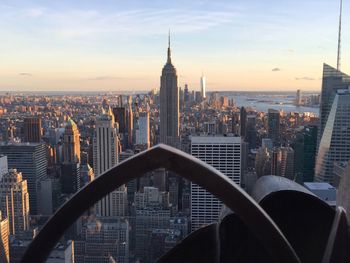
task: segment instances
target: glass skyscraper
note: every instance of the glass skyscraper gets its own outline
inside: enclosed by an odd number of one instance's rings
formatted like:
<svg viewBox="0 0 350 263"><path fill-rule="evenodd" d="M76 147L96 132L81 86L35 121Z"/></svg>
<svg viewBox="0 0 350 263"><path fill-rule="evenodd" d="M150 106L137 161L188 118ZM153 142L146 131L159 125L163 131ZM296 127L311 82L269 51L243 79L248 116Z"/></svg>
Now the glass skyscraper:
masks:
<svg viewBox="0 0 350 263"><path fill-rule="evenodd" d="M327 120L325 124L323 133L320 139L315 169L315 177L316 181L321 181L333 183L333 167L335 161L346 161L350 160L350 86L348 89L344 90L339 89L334 97L332 105L329 112Z"/></svg>
<svg viewBox="0 0 350 263"><path fill-rule="evenodd" d="M321 93L320 116L320 125L319 130L318 141L320 142L327 120L329 113L333 103L333 100L336 94L336 91L340 89L347 89L350 84L350 76L349 76L334 68L324 63L323 68L322 90Z"/></svg>

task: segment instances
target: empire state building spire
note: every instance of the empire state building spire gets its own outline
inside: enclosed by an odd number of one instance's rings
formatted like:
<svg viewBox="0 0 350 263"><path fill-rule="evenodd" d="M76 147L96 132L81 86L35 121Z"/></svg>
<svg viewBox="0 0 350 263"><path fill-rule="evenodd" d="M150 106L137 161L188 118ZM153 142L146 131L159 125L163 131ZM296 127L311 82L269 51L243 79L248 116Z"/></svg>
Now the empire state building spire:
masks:
<svg viewBox="0 0 350 263"><path fill-rule="evenodd" d="M168 43L167 58L167 63L171 64L171 56L170 41L170 31L169 29L168 38Z"/></svg>

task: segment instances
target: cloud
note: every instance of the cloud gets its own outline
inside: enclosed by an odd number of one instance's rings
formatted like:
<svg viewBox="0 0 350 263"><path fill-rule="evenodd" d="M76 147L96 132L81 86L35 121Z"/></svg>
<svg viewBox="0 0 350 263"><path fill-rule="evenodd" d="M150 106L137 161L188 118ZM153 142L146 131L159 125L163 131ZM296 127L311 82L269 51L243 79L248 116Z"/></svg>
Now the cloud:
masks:
<svg viewBox="0 0 350 263"><path fill-rule="evenodd" d="M24 73L19 73L20 76L32 77L33 75L30 73L22 72Z"/></svg>
<svg viewBox="0 0 350 263"><path fill-rule="evenodd" d="M111 76L108 75L104 76L97 76L93 78L89 78L88 80L102 81L107 80L143 80L146 78L136 77L125 77Z"/></svg>
<svg viewBox="0 0 350 263"><path fill-rule="evenodd" d="M120 79L122 78L110 76L98 76L94 78L90 78L89 80L109 80Z"/></svg>
<svg viewBox="0 0 350 263"><path fill-rule="evenodd" d="M273 68L272 71L275 72L281 71L281 69L279 68Z"/></svg>
<svg viewBox="0 0 350 263"><path fill-rule="evenodd" d="M36 18L44 15L44 9L42 8L32 8L24 10L25 17L26 16L32 18Z"/></svg>
<svg viewBox="0 0 350 263"><path fill-rule="evenodd" d="M92 37L96 38L104 35L107 36L121 34L125 36L158 35L168 31L170 26L171 31L178 33L187 32L192 32L204 30L233 21L236 14L235 12L221 11L204 11L181 8L170 8L161 10L153 8L146 8L127 10L128 11L85 10L72 9L68 10L57 10L40 7L20 10L15 13L10 13L6 14L13 20L17 20L21 18L39 18L43 20L45 27L45 31L63 38L73 38Z"/></svg>
<svg viewBox="0 0 350 263"><path fill-rule="evenodd" d="M302 80L311 81L316 80L314 78L310 77L296 77L295 80Z"/></svg>

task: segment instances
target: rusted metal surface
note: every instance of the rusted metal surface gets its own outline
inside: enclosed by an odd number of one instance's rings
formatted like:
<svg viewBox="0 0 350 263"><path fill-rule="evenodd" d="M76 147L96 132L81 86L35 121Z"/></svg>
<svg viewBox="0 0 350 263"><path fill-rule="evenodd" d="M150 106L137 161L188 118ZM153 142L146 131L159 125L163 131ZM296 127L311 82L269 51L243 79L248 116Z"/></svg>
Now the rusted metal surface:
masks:
<svg viewBox="0 0 350 263"><path fill-rule="evenodd" d="M82 213L103 197L117 188L131 180L142 177L144 173L160 168L164 168L190 180L199 185L213 194L227 205L226 206L236 213L239 218L255 236L276 262L294 263L301 262L288 240L266 212L247 194L227 177L212 167L188 154L168 146L160 144L146 151L140 153L124 161L97 178L78 192L58 210L46 224L29 246L21 262L44 262L52 249L69 226L77 220ZM214 262L219 262L219 256Z"/></svg>

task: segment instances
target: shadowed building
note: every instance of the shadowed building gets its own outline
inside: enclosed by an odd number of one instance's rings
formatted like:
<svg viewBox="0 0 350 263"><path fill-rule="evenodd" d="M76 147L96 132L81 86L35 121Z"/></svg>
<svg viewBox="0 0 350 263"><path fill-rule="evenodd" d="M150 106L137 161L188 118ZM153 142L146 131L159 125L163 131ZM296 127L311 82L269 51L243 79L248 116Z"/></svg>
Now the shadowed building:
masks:
<svg viewBox="0 0 350 263"><path fill-rule="evenodd" d="M42 131L41 118L39 117L28 117L24 119L24 141L27 142L39 142L41 141Z"/></svg>

